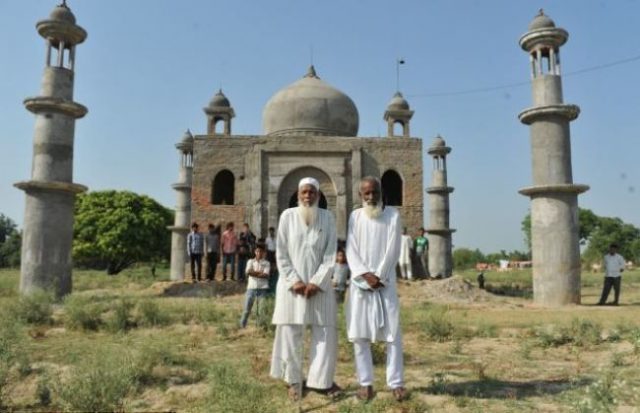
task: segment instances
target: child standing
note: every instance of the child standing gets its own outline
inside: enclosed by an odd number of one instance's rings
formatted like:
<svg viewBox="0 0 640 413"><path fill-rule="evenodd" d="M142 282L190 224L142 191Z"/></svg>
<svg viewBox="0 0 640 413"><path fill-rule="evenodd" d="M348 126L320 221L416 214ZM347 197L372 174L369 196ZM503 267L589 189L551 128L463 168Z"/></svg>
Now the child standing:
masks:
<svg viewBox="0 0 640 413"><path fill-rule="evenodd" d="M267 296L269 285L270 264L265 258L266 253L264 244L258 244L255 249L255 258L249 259L246 266L246 274L248 277L248 282L243 313L240 322L241 327L245 328L255 300Z"/></svg>
<svg viewBox="0 0 640 413"><path fill-rule="evenodd" d="M332 277L333 285L336 297L337 302L340 303L344 302L346 288L348 279L350 278L350 271L346 259L346 255L343 249L338 249L336 256L336 264L334 268L334 272Z"/></svg>

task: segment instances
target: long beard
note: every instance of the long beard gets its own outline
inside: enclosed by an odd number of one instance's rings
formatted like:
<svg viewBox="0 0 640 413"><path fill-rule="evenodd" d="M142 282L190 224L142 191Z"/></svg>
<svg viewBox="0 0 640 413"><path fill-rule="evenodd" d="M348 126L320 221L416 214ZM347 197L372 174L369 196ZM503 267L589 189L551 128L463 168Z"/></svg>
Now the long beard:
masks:
<svg viewBox="0 0 640 413"><path fill-rule="evenodd" d="M318 214L318 203L311 205L305 205L301 202L299 202L299 206L298 211L300 215L303 220L308 226L315 222Z"/></svg>
<svg viewBox="0 0 640 413"><path fill-rule="evenodd" d="M380 217L383 213L383 209L381 203L376 203L378 204L365 202L363 206L364 211L368 218L372 219L376 219Z"/></svg>

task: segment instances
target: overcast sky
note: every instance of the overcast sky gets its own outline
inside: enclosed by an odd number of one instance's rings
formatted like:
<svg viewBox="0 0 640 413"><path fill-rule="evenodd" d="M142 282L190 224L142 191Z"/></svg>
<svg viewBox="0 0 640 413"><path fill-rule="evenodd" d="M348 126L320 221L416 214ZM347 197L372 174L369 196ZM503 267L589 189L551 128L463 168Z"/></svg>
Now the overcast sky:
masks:
<svg viewBox="0 0 640 413"><path fill-rule="evenodd" d="M540 7L571 35L562 50L565 102L581 106L581 116L571 124L574 182L591 185L591 190L579 198L579 205L605 216L617 216L640 227L640 91L638 77L640 70L640 3L636 1L553 1L507 0L457 1L271 0L267 1L69 0L69 5L89 37L77 50L75 100L89 107L88 115L76 123L74 182L89 186L91 190L122 189L148 194L169 208L175 205L175 194L170 185L177 179L178 156L173 145L188 127L196 134L205 133L206 119L202 109L220 86L235 108L233 134L262 134L262 107L275 92L303 76L312 58L320 77L352 97L360 113L360 136L380 136L387 132L382 113L396 88L396 59L402 57L400 88L415 111L411 126L412 135L424 139L425 150L435 135L440 133L453 149L448 159L449 183L456 189L451 196L451 226L457 229L453 239L455 247L479 248L485 252L525 248L520 223L529 208L529 199L518 194L518 189L532 184L529 129L516 119L519 112L531 105L528 57L517 42ZM45 56L44 40L36 33L35 22L46 17L58 1L46 0L0 0L0 212L22 224L25 195L11 185L30 177L34 117L21 104L25 97L37 95ZM425 152L425 187L429 179L430 161Z"/></svg>

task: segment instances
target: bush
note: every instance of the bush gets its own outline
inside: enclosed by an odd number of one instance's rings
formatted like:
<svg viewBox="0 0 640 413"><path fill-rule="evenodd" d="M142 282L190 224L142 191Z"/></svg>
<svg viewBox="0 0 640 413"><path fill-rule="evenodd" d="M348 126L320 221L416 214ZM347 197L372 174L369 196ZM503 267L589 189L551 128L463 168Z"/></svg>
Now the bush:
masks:
<svg viewBox="0 0 640 413"><path fill-rule="evenodd" d="M570 326L552 326L533 329L532 334L537 338L539 346L546 347L556 347L567 344L571 344L580 347L598 344L602 342L602 327L593 321L580 319L574 319Z"/></svg>
<svg viewBox="0 0 640 413"><path fill-rule="evenodd" d="M85 360L72 367L67 378L63 380L58 380L55 384L55 390L63 409L69 411L124 411L124 399L135 386L133 370L130 366L131 361L128 357L109 352L91 355L88 360Z"/></svg>
<svg viewBox="0 0 640 413"><path fill-rule="evenodd" d="M174 383L183 384L195 383L201 380L206 376L206 372L197 360L175 353L171 348L149 343L142 346L135 356L132 363L133 377L137 385L141 386L145 386L156 383L165 384L171 379Z"/></svg>
<svg viewBox="0 0 640 413"><path fill-rule="evenodd" d="M204 410L214 412L250 412L273 413L277 412L278 408L272 403L272 397L269 388L261 382L253 378L248 374L237 367L228 363L219 363L209 371L209 392L205 401Z"/></svg>
<svg viewBox="0 0 640 413"><path fill-rule="evenodd" d="M113 333L121 333L125 332L130 328L135 326L135 324L131 319L131 311L134 306L132 302L125 298L118 300L112 309L112 313L108 319L106 325L108 330Z"/></svg>
<svg viewBox="0 0 640 413"><path fill-rule="evenodd" d="M442 307L437 307L428 310L427 317L424 326L424 331L429 339L439 342L451 340L454 336L455 328L452 322L447 309Z"/></svg>
<svg viewBox="0 0 640 413"><path fill-rule="evenodd" d="M272 323L273 312L275 307L275 301L273 297L265 297L267 298L262 298L256 301L254 305L256 313L256 323L259 330L271 337L273 337L275 333L275 327Z"/></svg>
<svg viewBox="0 0 640 413"><path fill-rule="evenodd" d="M86 330L95 331L102 325L102 321L101 317L104 307L101 303L97 303L93 302L88 298L82 296L72 295L68 295L64 301L65 319L65 326L71 329L78 330Z"/></svg>
<svg viewBox="0 0 640 413"><path fill-rule="evenodd" d="M54 300L53 295L43 291L39 291L31 294L20 297L15 305L11 309L12 315L23 322L31 324L51 324L53 311L52 306Z"/></svg>
<svg viewBox="0 0 640 413"><path fill-rule="evenodd" d="M167 325L170 321L168 314L164 312L156 302L151 299L144 299L137 303L136 310L136 314L134 318L136 323L141 326L148 327Z"/></svg>

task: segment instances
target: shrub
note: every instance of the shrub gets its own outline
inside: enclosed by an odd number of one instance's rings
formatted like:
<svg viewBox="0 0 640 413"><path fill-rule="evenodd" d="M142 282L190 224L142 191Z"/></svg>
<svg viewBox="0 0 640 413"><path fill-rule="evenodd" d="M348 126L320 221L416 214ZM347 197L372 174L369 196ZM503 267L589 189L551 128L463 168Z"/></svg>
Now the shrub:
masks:
<svg viewBox="0 0 640 413"><path fill-rule="evenodd" d="M70 295L64 300L65 320L65 326L71 329L78 330L97 330L102 324L101 316L103 311L104 306L100 303L95 303L86 297L74 295Z"/></svg>
<svg viewBox="0 0 640 413"><path fill-rule="evenodd" d="M31 324L51 324L53 311L52 306L54 300L53 295L42 291L38 291L31 294L21 296L11 310L12 315L23 322Z"/></svg>
<svg viewBox="0 0 640 413"><path fill-rule="evenodd" d="M220 363L209 370L209 392L205 401L205 410L214 412L250 412L274 413L279 410L271 401L272 397L268 387L261 382L254 379L248 374L237 367L228 363Z"/></svg>
<svg viewBox="0 0 640 413"><path fill-rule="evenodd" d="M157 303L151 299L140 300L136 306L136 314L134 318L136 323L141 326L149 327L156 326L169 325L170 319L167 313L165 313Z"/></svg>
<svg viewBox="0 0 640 413"><path fill-rule="evenodd" d="M125 298L122 299L118 300L112 308L112 313L108 319L106 324L109 331L113 333L122 333L135 325L131 319L131 311L134 306L132 302Z"/></svg>
<svg viewBox="0 0 640 413"><path fill-rule="evenodd" d="M256 301L255 305L256 309L256 324L259 330L272 338L275 333L275 327L272 323L273 312L275 307L275 302L274 298L270 297L265 297L267 298L262 298Z"/></svg>
<svg viewBox="0 0 640 413"><path fill-rule="evenodd" d="M427 318L424 327L424 331L428 337L432 340L439 342L447 341L453 338L455 330L455 328L453 324L446 308L438 307L428 310Z"/></svg>
<svg viewBox="0 0 640 413"><path fill-rule="evenodd" d="M598 344L602 342L602 327L598 324L590 320L576 319L572 320L571 326L551 326L532 329L532 335L536 337L539 345L543 347L556 347L567 344L571 344L578 347L583 347Z"/></svg>
<svg viewBox="0 0 640 413"><path fill-rule="evenodd" d="M130 366L130 361L128 357L109 352L102 352L98 354L93 354L86 360L72 367L67 378L56 382L54 387L63 409L70 411L124 411L124 399L134 386L134 377L133 370Z"/></svg>
<svg viewBox="0 0 640 413"><path fill-rule="evenodd" d="M0 406L3 405L4 398L6 390L6 386L11 368L17 366L22 371L29 367L29 361L27 353L24 349L25 342L24 338L22 325L15 319L5 313L0 315Z"/></svg>

